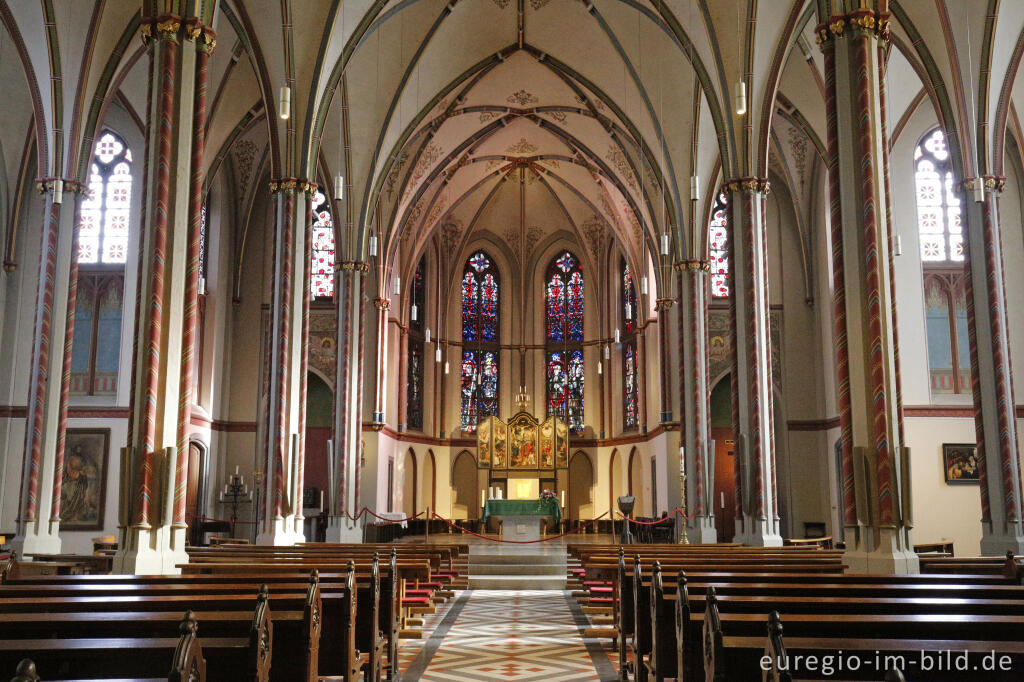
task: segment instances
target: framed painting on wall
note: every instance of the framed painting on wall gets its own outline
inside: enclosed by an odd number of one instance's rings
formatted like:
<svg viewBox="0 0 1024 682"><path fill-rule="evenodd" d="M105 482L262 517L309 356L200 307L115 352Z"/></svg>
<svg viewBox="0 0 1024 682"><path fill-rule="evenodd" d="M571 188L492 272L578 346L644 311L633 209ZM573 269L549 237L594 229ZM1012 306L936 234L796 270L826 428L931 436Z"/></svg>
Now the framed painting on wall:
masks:
<svg viewBox="0 0 1024 682"><path fill-rule="evenodd" d="M70 429L66 431L64 466L61 493L61 530L101 530L103 526L110 429Z"/></svg>
<svg viewBox="0 0 1024 682"><path fill-rule="evenodd" d="M942 447L945 482L949 484L962 483L979 483L979 470L977 460L977 446L973 444L954 444L944 443Z"/></svg>

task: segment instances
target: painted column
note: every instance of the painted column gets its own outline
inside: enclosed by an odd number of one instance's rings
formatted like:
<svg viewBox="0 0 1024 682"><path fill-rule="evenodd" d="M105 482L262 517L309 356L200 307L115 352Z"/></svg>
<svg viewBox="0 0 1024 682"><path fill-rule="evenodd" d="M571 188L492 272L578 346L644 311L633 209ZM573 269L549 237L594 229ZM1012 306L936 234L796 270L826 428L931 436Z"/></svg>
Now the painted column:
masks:
<svg viewBox="0 0 1024 682"><path fill-rule="evenodd" d="M362 301L365 276L369 269L367 262L341 262L337 279L336 294L338 334L338 348L335 381L334 439L331 454L330 511L326 538L328 542L359 542L362 538L362 528L351 518L358 513L357 482L361 453L361 432L363 341L363 308Z"/></svg>
<svg viewBox="0 0 1024 682"><path fill-rule="evenodd" d="M917 572L918 560L912 551L909 452L904 446L899 381L889 203L882 50L888 35L888 16L862 10L847 15L831 17L818 28L818 40L825 57L831 233L832 237L842 473L845 561L857 572Z"/></svg>
<svg viewBox="0 0 1024 682"><path fill-rule="evenodd" d="M981 551L982 555L1002 555L1009 550L1018 555L1024 553L1024 519L1022 515L1022 484L1009 339L999 205L999 197L1006 178L988 176L981 179L985 189L985 202L975 203L969 191L962 192L961 199L967 218L966 256L968 321L982 510L982 528ZM965 184L973 185L979 179L974 179Z"/></svg>
<svg viewBox="0 0 1024 682"><path fill-rule="evenodd" d="M687 524L687 535L692 543L717 543L713 501L710 501L709 489L713 491L714 454L709 442L710 426L710 396L708 388L707 301L709 262L704 260L686 260L675 264L680 295L680 307L678 316L679 334L680 408L680 440L686 477L686 512L694 517Z"/></svg>
<svg viewBox="0 0 1024 682"><path fill-rule="evenodd" d="M20 553L55 553L60 551L61 543L59 536L60 490L50 482L59 481L62 475L57 459L63 444L63 433L59 428L61 414L66 415L67 400L63 393L64 360L69 358L66 332L69 313L69 298L75 294L76 282L73 273L76 243L74 216L77 198L73 192L64 192L64 204L54 203L54 179L44 179L38 184L46 202L41 232L36 298L36 310L31 351L31 372L28 399L21 493L17 534L11 546Z"/></svg>
<svg viewBox="0 0 1024 682"><path fill-rule="evenodd" d="M301 527L296 525L301 512L301 482L297 475L300 469L303 407L303 369L307 347L303 334L308 323L308 264L309 204L316 185L296 178L285 178L271 183L270 189L275 198L276 214L273 253L273 279L268 360L270 364L266 439L264 450L264 466L266 484L265 509L257 543L269 545L290 545L304 540Z"/></svg>
<svg viewBox="0 0 1024 682"><path fill-rule="evenodd" d="M210 47L199 24L164 15L142 24L143 39L151 52L151 92L147 144L146 217L140 241L140 272L133 367L129 441L122 452L118 550L114 562L114 573L177 573L176 564L187 561L183 495L188 461L179 461L180 401L185 400L191 378L190 350L183 347L186 325L195 323L188 301L195 238L190 212L194 182L192 163L197 147L193 133L200 52Z"/></svg>
<svg viewBox="0 0 1024 682"><path fill-rule="evenodd" d="M771 354L765 214L765 198L769 189L767 180L759 178L744 178L726 182L725 189L729 194L729 224L732 228L730 252L734 275L734 286L730 309L734 331L732 393L737 465L737 534L734 540L750 546L781 546L775 478L775 441L773 432L773 383Z"/></svg>
<svg viewBox="0 0 1024 682"><path fill-rule="evenodd" d="M658 298L656 302L656 309L658 316L659 377L660 423L665 424L671 422L673 418L671 396L670 397L671 385L669 377L671 358L669 350L669 335L668 331L670 311L674 303L673 298Z"/></svg>
<svg viewBox="0 0 1024 682"><path fill-rule="evenodd" d="M381 427L385 424L386 414L387 388L388 373L387 368L387 360L389 352L388 345L388 319L391 299L379 297L373 301L377 310L377 332L376 337L377 357L375 382L375 397L373 419L374 426Z"/></svg>

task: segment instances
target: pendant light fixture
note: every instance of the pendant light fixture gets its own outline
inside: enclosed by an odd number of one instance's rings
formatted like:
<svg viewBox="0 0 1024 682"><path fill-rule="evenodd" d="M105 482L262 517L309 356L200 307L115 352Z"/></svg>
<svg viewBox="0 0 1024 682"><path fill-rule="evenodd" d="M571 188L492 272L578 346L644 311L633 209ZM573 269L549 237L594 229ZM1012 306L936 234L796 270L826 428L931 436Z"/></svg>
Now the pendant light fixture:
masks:
<svg viewBox="0 0 1024 682"><path fill-rule="evenodd" d="M291 88L286 85L280 88L279 93L279 117L284 120L288 120L290 116L291 100Z"/></svg>
<svg viewBox="0 0 1024 682"><path fill-rule="evenodd" d="M376 231L371 231L369 239L369 255L374 257L377 256L377 240Z"/></svg>
<svg viewBox="0 0 1024 682"><path fill-rule="evenodd" d="M894 251L896 256L902 256L902 240L901 235L897 234L895 237L895 244Z"/></svg>
<svg viewBox="0 0 1024 682"><path fill-rule="evenodd" d="M735 114L739 116L744 116L747 112L747 98L746 85L744 80L739 80L734 87Z"/></svg>
<svg viewBox="0 0 1024 682"><path fill-rule="evenodd" d="M647 275L643 275L641 279L641 293L647 296L649 288L648 283L648 279Z"/></svg>
<svg viewBox="0 0 1024 682"><path fill-rule="evenodd" d="M599 359L597 366L597 371L598 375L602 375L603 371L603 365L601 361Z"/></svg>
<svg viewBox="0 0 1024 682"><path fill-rule="evenodd" d="M973 186L974 200L978 203L983 203L985 200L985 191L983 178L979 177L974 180ZM55 197L55 204L57 202ZM56 190L56 184L54 189ZM56 191L55 195L56 198Z"/></svg>
<svg viewBox="0 0 1024 682"><path fill-rule="evenodd" d="M58 205L62 204L63 194L64 180L58 178L53 181L53 203Z"/></svg>
<svg viewBox="0 0 1024 682"><path fill-rule="evenodd" d="M415 323L418 319L418 306L413 302L410 309L410 319Z"/></svg>
<svg viewBox="0 0 1024 682"><path fill-rule="evenodd" d="M699 200L699 176L695 174L690 179L690 199L695 202Z"/></svg>
<svg viewBox="0 0 1024 682"><path fill-rule="evenodd" d="M334 181L334 196L337 201L344 201L344 176L339 173L335 176Z"/></svg>
<svg viewBox="0 0 1024 682"><path fill-rule="evenodd" d="M394 276L392 283L392 295L398 296L401 292L401 282L399 276Z"/></svg>
<svg viewBox="0 0 1024 682"><path fill-rule="evenodd" d="M428 327L425 331L425 343L430 343L431 341L431 333L429 328Z"/></svg>
<svg viewBox="0 0 1024 682"><path fill-rule="evenodd" d="M618 345L621 341L621 336L619 328L614 329L614 342Z"/></svg>
<svg viewBox="0 0 1024 682"><path fill-rule="evenodd" d="M610 357L610 348L609 344L606 343L604 349L604 355L605 359L609 359Z"/></svg>
<svg viewBox="0 0 1024 682"><path fill-rule="evenodd" d="M670 244L669 240L669 236L667 233L663 233L661 236L660 252L662 256L669 256L669 248Z"/></svg>
<svg viewBox="0 0 1024 682"><path fill-rule="evenodd" d="M435 362L440 363L442 360L442 351L440 346L438 346L435 351Z"/></svg>

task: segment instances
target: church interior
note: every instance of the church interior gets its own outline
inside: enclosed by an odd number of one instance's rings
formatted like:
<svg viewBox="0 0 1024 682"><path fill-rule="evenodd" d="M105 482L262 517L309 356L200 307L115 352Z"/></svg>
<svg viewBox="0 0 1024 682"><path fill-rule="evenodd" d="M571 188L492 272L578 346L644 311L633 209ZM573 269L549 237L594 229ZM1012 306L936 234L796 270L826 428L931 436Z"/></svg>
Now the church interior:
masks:
<svg viewBox="0 0 1024 682"><path fill-rule="evenodd" d="M1020 680L1024 674L1024 486L1016 388L1024 361L1024 132L1015 103L1024 103L1024 2L1006 0L0 0L0 421L0 679L337 680Z"/></svg>

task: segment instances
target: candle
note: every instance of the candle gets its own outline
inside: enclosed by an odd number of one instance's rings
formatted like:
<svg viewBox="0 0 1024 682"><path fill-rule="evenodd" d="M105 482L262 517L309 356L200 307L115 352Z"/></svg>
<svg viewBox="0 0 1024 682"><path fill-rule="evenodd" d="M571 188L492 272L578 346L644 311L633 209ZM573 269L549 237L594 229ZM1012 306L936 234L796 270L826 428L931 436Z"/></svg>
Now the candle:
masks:
<svg viewBox="0 0 1024 682"><path fill-rule="evenodd" d="M239 467L240 466L236 465L235 470L235 472L234 472L236 476L239 474Z"/></svg>
<svg viewBox="0 0 1024 682"><path fill-rule="evenodd" d="M486 503L485 494L486 496L486 491L482 490L481 491L481 507L484 507Z"/></svg>
<svg viewBox="0 0 1024 682"><path fill-rule="evenodd" d="M564 509L565 505L565 492L564 488L561 492L561 505Z"/></svg>
<svg viewBox="0 0 1024 682"><path fill-rule="evenodd" d="M320 492L320 503L319 507L322 511L324 508L324 492L322 489Z"/></svg>

